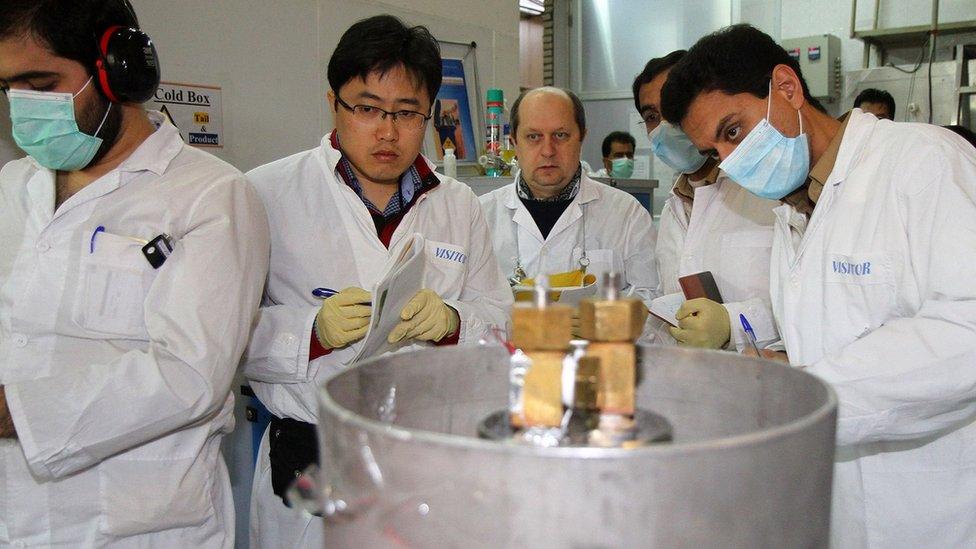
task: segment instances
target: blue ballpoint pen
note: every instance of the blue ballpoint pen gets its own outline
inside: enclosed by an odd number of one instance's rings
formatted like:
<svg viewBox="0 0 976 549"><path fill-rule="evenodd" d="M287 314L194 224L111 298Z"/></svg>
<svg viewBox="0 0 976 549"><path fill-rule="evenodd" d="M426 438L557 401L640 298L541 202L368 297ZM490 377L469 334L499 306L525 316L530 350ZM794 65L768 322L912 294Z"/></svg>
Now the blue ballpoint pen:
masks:
<svg viewBox="0 0 976 549"><path fill-rule="evenodd" d="M757 357L762 357L762 356L756 342L757 338L753 329L748 321L744 315L740 313L739 318L742 326L748 337L748 340L752 348L756 353Z"/></svg>
<svg viewBox="0 0 976 549"><path fill-rule="evenodd" d="M312 290L312 295L317 298L324 299L334 296L340 292L330 288L319 287ZM371 306L373 304L370 302L362 302L361 305Z"/></svg>
<svg viewBox="0 0 976 549"><path fill-rule="evenodd" d="M315 297L324 299L335 295L339 292L330 288L319 287L312 290L312 295Z"/></svg>

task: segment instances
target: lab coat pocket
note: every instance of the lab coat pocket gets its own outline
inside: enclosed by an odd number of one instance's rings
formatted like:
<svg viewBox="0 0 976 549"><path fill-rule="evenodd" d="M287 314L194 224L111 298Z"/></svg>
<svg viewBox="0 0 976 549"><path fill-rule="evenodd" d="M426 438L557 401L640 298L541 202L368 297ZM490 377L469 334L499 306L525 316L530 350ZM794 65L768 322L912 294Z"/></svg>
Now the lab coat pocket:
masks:
<svg viewBox="0 0 976 549"><path fill-rule="evenodd" d="M731 232L721 235L721 252L718 272L712 273L719 285L726 302L741 301L756 297L766 297L768 293L770 256L774 229L770 228Z"/></svg>
<svg viewBox="0 0 976 549"><path fill-rule="evenodd" d="M214 515L213 496L214 468L205 468L206 452L202 452L197 456L168 459L128 459L125 455L107 460L99 465L102 514L100 529L103 533L115 536L130 536L178 528L185 528L200 525Z"/></svg>
<svg viewBox="0 0 976 549"><path fill-rule="evenodd" d="M436 292L443 300L457 300L464 286L467 270L468 257L466 248L454 244L429 240L427 240L427 259L424 286Z"/></svg>
<svg viewBox="0 0 976 549"><path fill-rule="evenodd" d="M80 264L76 298L72 315L73 321L91 333L107 336L143 339L147 338L143 308L146 293L156 274L141 251L142 244L134 239L100 231L91 243L85 241Z"/></svg>
<svg viewBox="0 0 976 549"><path fill-rule="evenodd" d="M879 327L891 318L895 310L895 288L890 256L883 252L867 252L846 254L828 253L824 255L824 311L832 320L834 341L828 341L828 345L846 345Z"/></svg>

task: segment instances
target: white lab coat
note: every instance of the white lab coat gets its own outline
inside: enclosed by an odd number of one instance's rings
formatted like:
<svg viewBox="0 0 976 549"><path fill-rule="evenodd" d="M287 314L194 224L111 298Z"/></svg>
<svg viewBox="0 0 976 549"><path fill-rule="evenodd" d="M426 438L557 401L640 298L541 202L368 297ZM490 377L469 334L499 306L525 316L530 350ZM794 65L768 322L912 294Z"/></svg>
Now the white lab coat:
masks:
<svg viewBox="0 0 976 549"><path fill-rule="evenodd" d="M505 329L513 297L489 246L489 233L475 195L467 185L438 174L439 184L422 196L402 219L391 240L389 251L378 238L373 220L361 199L335 172L340 155L326 135L319 147L259 167L247 174L264 201L272 228L271 265L259 321L246 354L245 372L257 397L274 414L316 424L318 388L326 379L347 368L362 344L358 342L309 362L308 356L314 320L322 302L310 293L316 287L344 288L354 286L370 290L383 274L384 265L411 234L419 232L429 241L425 284L460 313L460 345L474 345L492 325ZM265 442L259 460L252 500L252 545L292 547L320 539L321 520L289 510L271 490ZM464 263L437 257L435 247L454 249L468 256ZM298 537L306 525L312 531L304 538ZM283 520L299 526L280 526Z"/></svg>
<svg viewBox="0 0 976 549"><path fill-rule="evenodd" d="M239 171L208 154L184 145L176 129L157 112L149 115L159 128L119 167L88 185L55 210L55 174L27 158L8 163L0 172L0 374L19 439L0 440L0 546L119 547L232 547L234 543L234 510L227 470L220 453L221 436L234 428L231 383L258 305L268 262L268 226L260 200ZM161 233L168 233L176 243L172 254L158 270L151 268L135 239L149 240Z"/></svg>
<svg viewBox="0 0 976 549"><path fill-rule="evenodd" d="M677 278L705 271L712 273L730 316L730 346L740 351L750 346L739 320L739 314L744 314L754 329L760 347L776 342L779 338L775 325L769 300L769 266L775 216L772 212L779 202L760 198L750 193L727 177L724 172L720 172L714 184L694 188L695 196L690 217L681 198L672 191L661 212L657 242L657 262L662 294L682 292ZM665 330L658 341L674 343L674 339Z"/></svg>
<svg viewBox="0 0 976 549"><path fill-rule="evenodd" d="M976 258L976 151L961 138L934 125L887 122L854 108L849 118L836 162L809 222L789 205L777 207L771 287L775 315L791 361L830 383L840 399L832 529L836 547L976 547Z"/></svg>
<svg viewBox="0 0 976 549"><path fill-rule="evenodd" d="M585 174L581 178L579 191L544 240L533 218L517 195L516 182L479 197L491 230L495 253L505 277L512 276L518 258L528 276L566 272L581 268L578 263L583 251L583 218L585 210L586 253L590 261L587 271L600 277L603 272L615 271L623 275L625 292L631 293L647 303L656 295L658 281L655 263L655 241L656 235L651 216L634 197L623 191L595 181Z"/></svg>

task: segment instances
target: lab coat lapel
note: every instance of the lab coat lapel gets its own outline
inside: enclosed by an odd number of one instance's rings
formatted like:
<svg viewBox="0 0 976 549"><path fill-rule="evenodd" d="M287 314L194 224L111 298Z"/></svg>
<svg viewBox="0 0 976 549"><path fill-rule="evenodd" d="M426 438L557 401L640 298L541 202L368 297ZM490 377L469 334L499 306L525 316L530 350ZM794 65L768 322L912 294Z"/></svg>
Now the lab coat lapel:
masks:
<svg viewBox="0 0 976 549"><path fill-rule="evenodd" d="M682 202L681 198L673 194L667 198L667 203L675 220L684 233L688 231L689 219Z"/></svg>
<svg viewBox="0 0 976 549"><path fill-rule="evenodd" d="M37 171L32 175L27 184L27 193L31 202L30 214L35 227L45 227L52 221L54 213L55 195L56 191L55 172L44 168L37 165Z"/></svg>
<svg viewBox="0 0 976 549"><path fill-rule="evenodd" d="M530 238L537 242L540 246L544 241L542 235L530 213L517 195L517 183L512 186L511 192L506 201L505 206L510 210L514 224L513 231L518 231L518 240L521 249L521 244L525 239Z"/></svg>
<svg viewBox="0 0 976 549"><path fill-rule="evenodd" d="M825 224L834 205L843 192L857 192L857 189L844 189L842 184L847 180L848 173L857 163L866 151L866 144L878 121L873 115L852 111L849 116L846 129L832 170L825 184L801 242L793 263L794 267L801 261L810 241L815 238L820 238ZM864 181L860 184L871 184L871 182Z"/></svg>
<svg viewBox="0 0 976 549"><path fill-rule="evenodd" d="M331 200L341 221L336 226L336 230L345 230L353 249L348 254L355 266L358 280L367 290L376 280L380 269L388 257L388 251L379 239L371 217L365 205L353 189L348 186L334 170L340 154L331 147L326 136L320 149L319 166L323 170L326 187L324 195L326 200Z"/></svg>
<svg viewBox="0 0 976 549"><path fill-rule="evenodd" d="M404 215L392 236L389 248L390 251L395 250L404 238L412 236L416 232L424 233L424 231L416 227L421 223L419 211L424 201L428 198L428 193L437 192L439 188L434 188L419 196L414 204ZM392 258L399 254L391 254Z"/></svg>
<svg viewBox="0 0 976 549"><path fill-rule="evenodd" d="M367 235L366 240L372 248L385 249L378 237L371 215L365 205L355 191L347 185L337 171L337 166L342 154L332 146L330 139L331 134L327 134L322 140L319 150L320 156L320 166L324 173L324 179L331 187L331 191L336 204L340 205L339 210L344 219L344 227L356 227L362 235ZM351 241L363 242L364 238L357 238L350 233Z"/></svg>
<svg viewBox="0 0 976 549"><path fill-rule="evenodd" d="M712 184L694 189L694 206L687 224L688 228L695 226L694 230L687 230L685 245L685 250L695 250L702 249L701 240L714 237L710 230L708 221L714 218L714 214L710 214L710 209L720 201L722 190L720 181ZM676 205L684 214L684 208L679 197L673 196L677 201Z"/></svg>
<svg viewBox="0 0 976 549"><path fill-rule="evenodd" d="M583 207L581 206L597 200L600 196L600 192L597 186L603 183L596 183L584 174L581 176L580 187L576 196L557 221L550 232L548 239L555 239L562 232L575 224L583 215Z"/></svg>

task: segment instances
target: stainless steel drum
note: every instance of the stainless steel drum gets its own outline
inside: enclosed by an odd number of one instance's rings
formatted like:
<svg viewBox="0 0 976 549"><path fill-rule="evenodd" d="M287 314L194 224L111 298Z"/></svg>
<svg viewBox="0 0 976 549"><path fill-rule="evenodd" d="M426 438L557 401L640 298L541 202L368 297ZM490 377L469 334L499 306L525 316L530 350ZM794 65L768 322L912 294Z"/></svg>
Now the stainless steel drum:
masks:
<svg viewBox="0 0 976 549"><path fill-rule="evenodd" d="M442 348L388 356L365 362L328 381L320 392L320 436L327 547L822 547L827 545L837 397L825 384L800 370L732 354L649 346L642 348L637 405L665 416L674 427L674 442L631 450L586 448L538 448L478 439L476 426L485 416L507 405L508 356L498 348Z"/></svg>

